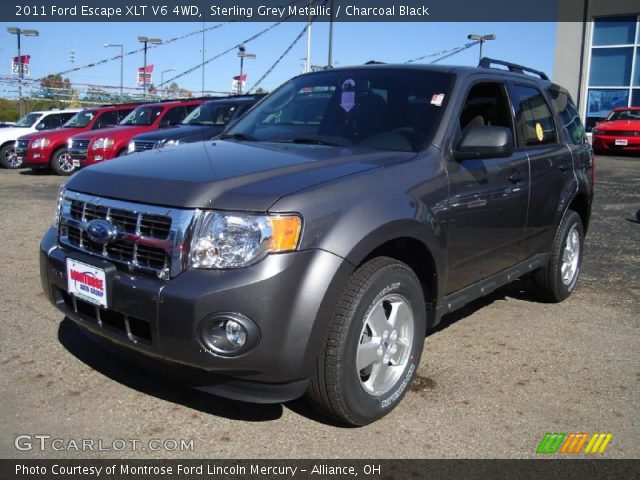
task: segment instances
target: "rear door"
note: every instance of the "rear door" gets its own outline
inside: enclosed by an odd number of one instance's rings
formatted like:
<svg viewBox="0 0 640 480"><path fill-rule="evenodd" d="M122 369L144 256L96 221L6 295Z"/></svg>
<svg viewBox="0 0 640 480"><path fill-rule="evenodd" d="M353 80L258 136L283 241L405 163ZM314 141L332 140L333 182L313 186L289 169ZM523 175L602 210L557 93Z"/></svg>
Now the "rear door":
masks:
<svg viewBox="0 0 640 480"><path fill-rule="evenodd" d="M529 256L549 250L556 228L559 212L563 210L560 200L564 185L573 180L573 168L571 151L564 142L557 126L548 101L536 84L523 81L512 83L512 95L516 118L516 126L519 147L525 150L529 158L531 171L531 190L529 211L524 242L525 254Z"/></svg>
<svg viewBox="0 0 640 480"><path fill-rule="evenodd" d="M457 160L450 154L446 163L450 185L450 196L447 210L443 216L449 254L449 274L445 293L456 291L513 265L524 259L524 253L521 246L526 222L529 190L529 170L526 150L517 148L510 157L461 160ZM513 113L506 83L499 79L491 81L485 79L469 84L462 103L455 114L453 129L453 151L466 130L472 126L502 126L510 129L515 137Z"/></svg>

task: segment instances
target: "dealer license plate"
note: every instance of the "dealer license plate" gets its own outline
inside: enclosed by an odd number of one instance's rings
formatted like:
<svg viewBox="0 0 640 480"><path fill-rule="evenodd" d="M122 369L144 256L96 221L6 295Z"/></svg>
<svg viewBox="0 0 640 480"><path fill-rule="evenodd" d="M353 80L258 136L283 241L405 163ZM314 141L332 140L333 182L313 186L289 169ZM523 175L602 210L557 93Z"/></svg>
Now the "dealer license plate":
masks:
<svg viewBox="0 0 640 480"><path fill-rule="evenodd" d="M616 139L615 141L615 145L618 146L627 146L628 144L628 140L626 139Z"/></svg>
<svg viewBox="0 0 640 480"><path fill-rule="evenodd" d="M107 290L106 275L104 270L69 258L66 259L67 280L68 293L83 300L100 306L107 307Z"/></svg>
<svg viewBox="0 0 640 480"><path fill-rule="evenodd" d="M73 160L71 162L74 167L80 167L80 161L75 159L71 159Z"/></svg>

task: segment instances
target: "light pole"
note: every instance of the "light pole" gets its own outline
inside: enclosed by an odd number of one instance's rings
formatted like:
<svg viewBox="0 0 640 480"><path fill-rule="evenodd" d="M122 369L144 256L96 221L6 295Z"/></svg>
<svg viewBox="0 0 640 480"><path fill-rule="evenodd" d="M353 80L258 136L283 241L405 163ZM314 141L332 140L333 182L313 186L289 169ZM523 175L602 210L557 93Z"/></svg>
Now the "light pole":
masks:
<svg viewBox="0 0 640 480"><path fill-rule="evenodd" d="M169 69L163 70L161 73L161 79L160 86L162 87L164 84L164 73L175 71L177 70L175 68L171 68ZM165 90L166 92L166 88L165 86Z"/></svg>
<svg viewBox="0 0 640 480"><path fill-rule="evenodd" d="M486 41L491 40L495 40L497 35L493 34L484 35L474 34L470 34L467 38L478 42L480 46L479 57L479 62L482 58L483 44Z"/></svg>
<svg viewBox="0 0 640 480"><path fill-rule="evenodd" d="M24 116L25 112L23 99L22 96L22 81L24 77L23 65L21 55L21 35L30 36L38 36L39 32L35 30L26 29L24 30L17 27L8 27L7 30L10 34L14 34L17 35L18 63L19 80L18 84L19 86L19 113L20 117Z"/></svg>
<svg viewBox="0 0 640 480"><path fill-rule="evenodd" d="M240 75L238 85L238 94L240 95L242 94L243 70L243 66L244 58L255 59L257 55L251 54L246 52L246 47L242 44L238 46L238 57L240 57Z"/></svg>
<svg viewBox="0 0 640 480"><path fill-rule="evenodd" d="M144 44L144 56L143 79L143 99L146 99L147 85L147 49L149 43L154 44L160 44L162 41L158 38L151 38L144 36L139 36L138 41Z"/></svg>
<svg viewBox="0 0 640 480"><path fill-rule="evenodd" d="M330 8L329 28L328 51L328 59L327 66L332 69L333 65L333 40L334 18L334 0L330 0Z"/></svg>
<svg viewBox="0 0 640 480"><path fill-rule="evenodd" d="M122 97L123 93L123 66L124 50L124 46L121 44L112 44L106 43L105 42L104 47L119 47L120 49L120 94Z"/></svg>

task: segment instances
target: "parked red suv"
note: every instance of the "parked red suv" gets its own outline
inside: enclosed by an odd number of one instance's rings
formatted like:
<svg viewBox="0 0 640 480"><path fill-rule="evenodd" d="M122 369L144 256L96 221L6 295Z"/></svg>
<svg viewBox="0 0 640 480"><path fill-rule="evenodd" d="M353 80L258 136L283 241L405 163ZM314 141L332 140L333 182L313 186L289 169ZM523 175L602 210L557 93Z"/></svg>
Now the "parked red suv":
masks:
<svg viewBox="0 0 640 480"><path fill-rule="evenodd" d="M158 103L141 105L130 113L118 126L102 130L98 132L87 132L75 135L70 139L69 152L73 167L84 167L102 161L126 154L129 142L133 136L152 130L169 127L181 123L186 116L199 105L207 100L203 98L194 100L167 101Z"/></svg>
<svg viewBox="0 0 640 480"><path fill-rule="evenodd" d="M28 134L19 138L16 145L16 153L23 157L24 165L34 170L39 170L51 168L55 173L65 176L70 175L75 169L70 159L68 151L68 140L74 135L86 131L92 131L117 125L132 111L141 104L137 103L104 106L84 109L76 114L61 127L53 130Z"/></svg>

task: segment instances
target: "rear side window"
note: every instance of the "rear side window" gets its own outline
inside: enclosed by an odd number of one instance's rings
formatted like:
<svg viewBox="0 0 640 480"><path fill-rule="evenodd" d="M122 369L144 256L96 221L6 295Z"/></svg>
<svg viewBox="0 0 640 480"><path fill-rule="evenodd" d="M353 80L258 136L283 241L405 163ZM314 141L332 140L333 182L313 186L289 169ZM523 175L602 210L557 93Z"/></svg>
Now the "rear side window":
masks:
<svg viewBox="0 0 640 480"><path fill-rule="evenodd" d="M514 106L516 110L517 118L517 127L521 145L530 146L536 146L557 143L557 138L554 119L550 109L541 93L537 88L515 84L514 89Z"/></svg>
<svg viewBox="0 0 640 480"><path fill-rule="evenodd" d="M92 129L99 129L111 126L115 126L118 122L118 115L116 111L107 111L102 114L96 121Z"/></svg>
<svg viewBox="0 0 640 480"><path fill-rule="evenodd" d="M75 115L75 112L68 112L64 113L56 114L51 114L46 116L40 121L36 127L37 130L47 130L57 128L61 126L65 123L72 117Z"/></svg>
<svg viewBox="0 0 640 480"><path fill-rule="evenodd" d="M162 119L160 125L161 128L176 125L182 122L188 113L187 109L183 106L170 108Z"/></svg>
<svg viewBox="0 0 640 480"><path fill-rule="evenodd" d="M579 144L584 143L584 136L585 130L580 118L578 111L570 95L563 89L553 86L548 89L549 95L555 108L558 113L562 128L566 133L571 142L575 144Z"/></svg>
<svg viewBox="0 0 640 480"><path fill-rule="evenodd" d="M130 114L134 109L133 107L131 108L119 110L117 111L118 117L118 123L120 122Z"/></svg>

